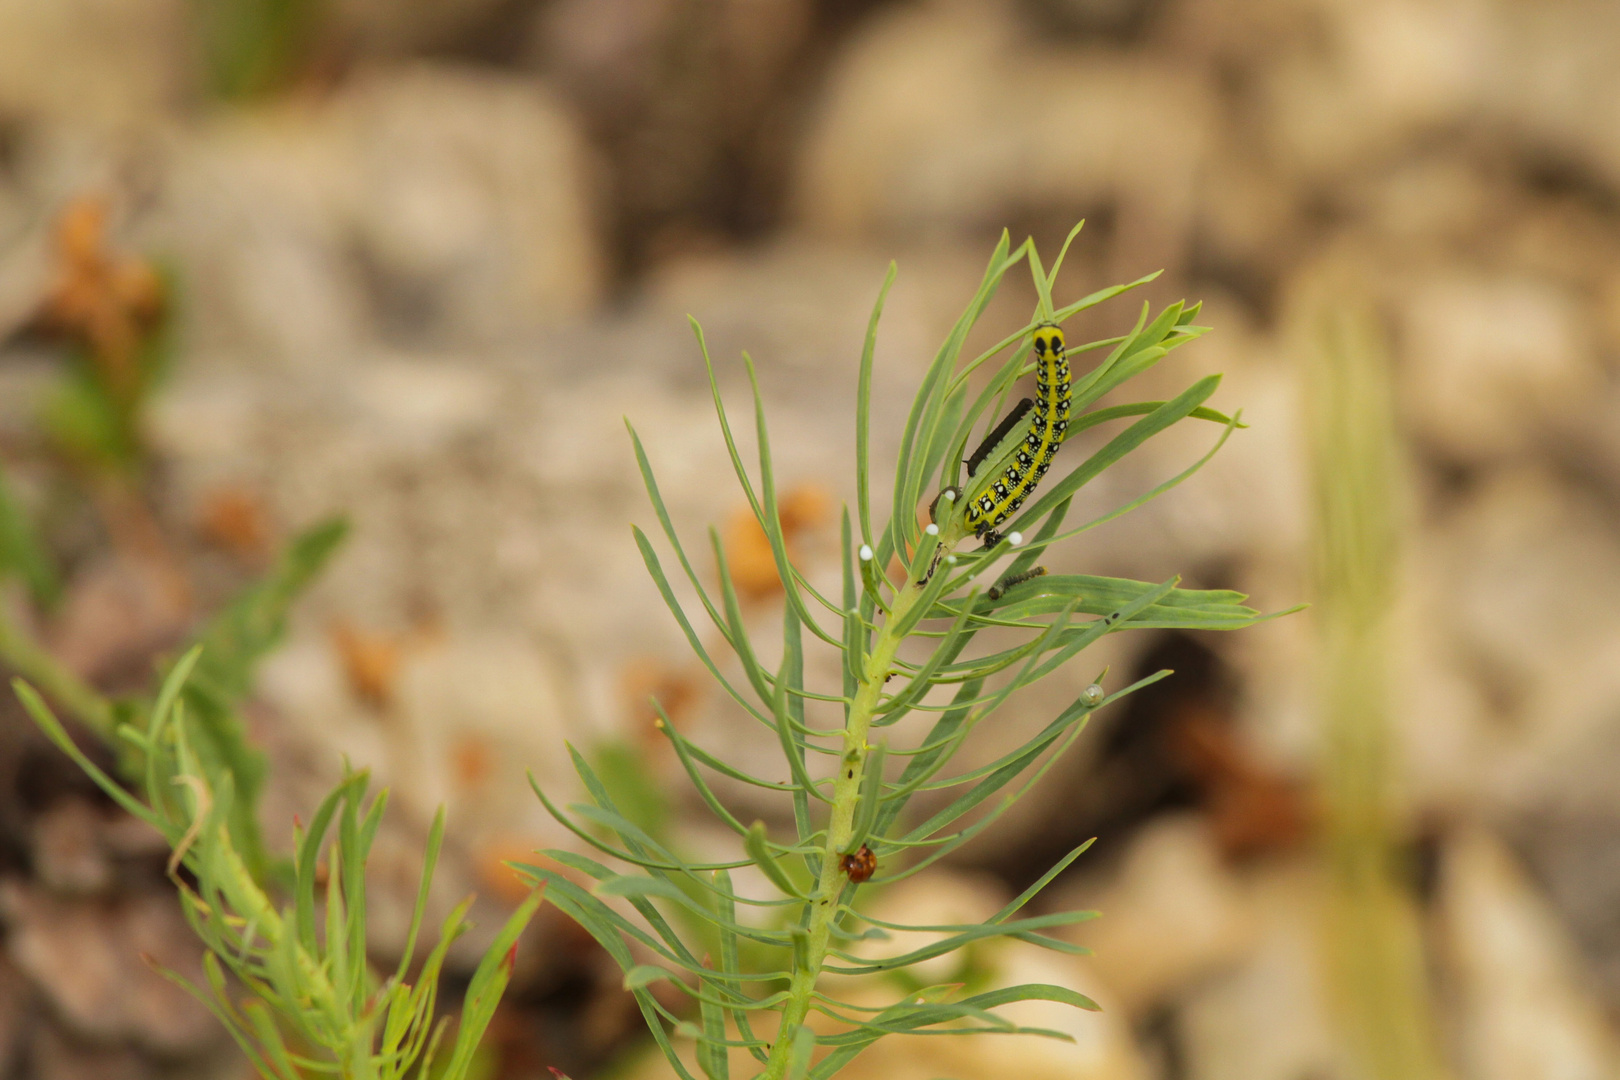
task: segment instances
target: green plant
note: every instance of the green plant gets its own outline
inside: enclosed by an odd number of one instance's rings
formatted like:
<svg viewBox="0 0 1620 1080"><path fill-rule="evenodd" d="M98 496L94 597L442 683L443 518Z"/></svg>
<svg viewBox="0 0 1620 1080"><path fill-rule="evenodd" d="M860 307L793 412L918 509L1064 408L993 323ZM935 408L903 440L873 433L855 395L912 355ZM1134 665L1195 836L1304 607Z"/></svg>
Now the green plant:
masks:
<svg viewBox="0 0 1620 1080"><path fill-rule="evenodd" d="M961 463L976 427L993 427L1015 382L1032 369L1019 346L1043 323L1057 323L1153 278L1106 289L1068 305L1054 306L1050 287L1077 226L1048 277L1031 242L1012 250L1004 233L975 294L924 375L903 431L888 522L875 525L868 441L874 340L893 265L873 311L861 360L856 421L856 523L842 515L842 594L822 596L789 559L779 516L768 434L754 364L743 355L754 396L758 479L746 469L697 323L719 422L739 483L770 543L785 592L781 663L769 670L748 635L718 534L709 532L719 570L719 596L711 596L677 536L641 441L630 433L653 508L685 578L744 672L745 686L728 680L682 608L650 539L633 530L648 570L699 659L752 719L776 733L791 777L787 783L752 776L684 737L665 717L658 722L706 806L741 840L743 858L718 863L691 863L632 822L582 755L570 752L592 802L562 809L535 783L547 809L591 846L643 872L625 873L567 850L545 854L595 882L588 890L551 867L519 866L614 956L670 1066L691 1080L667 1029L696 1040L697 1066L710 1078L729 1078L731 1048L747 1049L767 1080L829 1077L885 1033L1020 1031L992 1010L1031 997L1096 1008L1088 999L1063 986L1029 985L960 996L954 986L909 987L878 1011L836 1001L818 985L823 973L878 977L988 938L1012 938L1065 952L1083 951L1047 932L1091 917L1087 911L1020 917L1019 912L1085 849L1083 844L983 925L905 927L861 915L854 902L875 855L882 883L919 873L986 829L1073 743L1093 711L1170 673L1162 672L1109 694L1095 682L1040 732L981 767L942 776L963 741L1020 689L1057 671L1105 633L1148 628L1233 629L1260 619L1239 594L1084 575L1034 575L1036 557L1046 548L1111 520L1181 483L1203 465L1240 422L1204 406L1220 377L1204 377L1174 399L1092 408L1103 396L1201 334L1195 305L1172 304L1150 320L1147 306L1130 332L1073 348L1070 357L1107 349L1103 360L1073 382L1069 437L1101 422L1136 419L1062 476L1050 478L992 547L958 551L972 530L948 500L937 525L919 526L918 511L940 491L961 485ZM1065 531L1063 522L1078 489L1153 436L1188 417L1223 425L1215 446L1188 469L1110 513ZM963 346L1006 273L1027 260L1039 299L1034 319L964 363ZM707 771L779 794L791 802L796 836L784 843L738 818L709 784ZM863 958L856 944L897 929L945 935L927 947L882 961ZM834 649L841 655L842 685L822 690L804 685L806 647ZM922 738L892 749L878 734L919 711L935 718ZM919 792L965 789L924 821L904 821L908 801ZM729 872L756 866L779 894L761 900L736 891ZM669 982L695 1001L696 1024L667 1007L650 989ZM806 706L842 714L831 726L815 725ZM632 921L605 900L626 900L642 921ZM999 644L974 650L979 633L993 628ZM987 812L963 828L955 824L988 802ZM807 1022L813 1011L827 1018L815 1031ZM740 920L738 905L757 909L758 915ZM948 704L930 693L955 688Z"/></svg>
<svg viewBox="0 0 1620 1080"><path fill-rule="evenodd" d="M453 910L413 980L407 982L443 833L443 812L434 819L405 949L393 974L380 980L368 965L365 864L386 803L386 791L366 804L367 773L352 772L323 800L307 829L298 829L288 900L279 907L254 876L233 837L234 771L208 766L185 720L187 683L203 652L198 645L170 669L145 728L125 723L117 733L144 760L143 799L134 796L81 752L37 693L20 679L13 681L17 694L42 731L125 810L159 830L172 849L169 865L188 922L205 945L206 991L170 970L158 969L206 1003L264 1078L296 1080L310 1074L333 1074L351 1080L429 1077L445 1022L434 1023L439 973L451 941L469 928L465 918L470 898ZM541 900L538 889L508 919L470 981L450 1057L435 1077L457 1080L465 1076L511 974L516 941ZM250 995L238 1006L225 973L229 972Z"/></svg>
<svg viewBox="0 0 1620 1080"><path fill-rule="evenodd" d="M323 0L193 0L191 24L207 89L223 101L249 101L286 88L308 63L310 51L328 10Z"/></svg>
<svg viewBox="0 0 1620 1080"><path fill-rule="evenodd" d="M198 997L225 1026L263 1077L279 1080L334 1074L349 1080L462 1079L479 1066L475 1054L510 977L516 941L538 907L542 892L535 890L508 919L472 976L448 1055L437 1054L449 1018L436 1019L439 977L449 946L468 929L466 900L443 922L438 942L411 972L444 827L442 814L435 818L405 949L394 972L382 978L369 967L364 866L387 802L386 792L366 802L367 774L349 770L296 836L292 859L279 858L263 840L256 810L268 768L264 754L250 743L240 712L259 662L281 639L290 607L322 570L347 534L346 522L332 518L295 537L272 568L200 627L192 646L151 693L109 700L75 676L34 639L9 606L0 606L0 666L13 671L16 694L40 729L122 808L161 832L172 852L167 866L189 923L205 946L206 988L158 968ZM84 490L109 489L147 525L159 548L164 541L139 488L147 463L138 421L168 355L158 278L141 265L114 260L102 249L102 209L88 201L64 216L66 274L42 322L69 336L64 377L39 420ZM0 472L0 588L17 581L42 613L65 591L50 553ZM74 743L35 685L113 752L115 778Z"/></svg>
<svg viewBox="0 0 1620 1080"><path fill-rule="evenodd" d="M1306 344L1311 361L1307 383L1313 477L1316 618L1321 650L1319 680L1324 736L1322 762L1325 860L1328 871L1326 974L1346 1047L1375 1080L1433 1080L1446 1075L1435 1031L1419 912L1408 884L1414 873L1402 864L1403 830L1396 808L1397 755L1389 684L1392 650L1391 620L1398 595L1406 491L1386 345L1373 313L1345 303L1357 290L1335 280L1311 306L1317 339Z"/></svg>

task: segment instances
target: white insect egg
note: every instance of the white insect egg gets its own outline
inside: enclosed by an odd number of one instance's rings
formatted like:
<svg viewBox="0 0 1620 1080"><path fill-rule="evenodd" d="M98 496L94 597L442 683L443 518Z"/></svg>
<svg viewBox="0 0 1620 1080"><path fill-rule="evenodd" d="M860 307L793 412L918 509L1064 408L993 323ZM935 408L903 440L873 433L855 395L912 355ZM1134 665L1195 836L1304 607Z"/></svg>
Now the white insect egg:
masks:
<svg viewBox="0 0 1620 1080"><path fill-rule="evenodd" d="M948 502L954 502L957 497L957 491L953 488L947 488L942 493L942 498Z"/></svg>
<svg viewBox="0 0 1620 1080"><path fill-rule="evenodd" d="M1082 703L1089 708L1095 708L1104 700L1105 692L1099 684L1094 683L1087 686L1082 692L1080 696Z"/></svg>
<svg viewBox="0 0 1620 1080"><path fill-rule="evenodd" d="M940 531L937 524L931 523L926 526L924 532L931 536L937 536Z"/></svg>
<svg viewBox="0 0 1620 1080"><path fill-rule="evenodd" d="M1020 532L1012 532L1006 537L1010 546L1015 547L1020 546L1024 540Z"/></svg>
<svg viewBox="0 0 1620 1080"><path fill-rule="evenodd" d="M948 555L945 560L946 564L953 566L957 564L957 557L954 555Z"/></svg>
<svg viewBox="0 0 1620 1080"><path fill-rule="evenodd" d="M863 544L859 550L859 557L861 561L871 561L874 556L873 549L868 545Z"/></svg>

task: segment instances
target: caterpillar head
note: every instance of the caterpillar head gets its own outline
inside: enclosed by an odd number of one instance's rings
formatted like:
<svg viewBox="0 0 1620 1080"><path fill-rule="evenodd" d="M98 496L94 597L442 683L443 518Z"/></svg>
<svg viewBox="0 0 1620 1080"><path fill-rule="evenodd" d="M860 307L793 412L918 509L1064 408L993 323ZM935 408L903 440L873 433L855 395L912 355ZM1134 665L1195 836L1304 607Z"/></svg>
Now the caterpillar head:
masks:
<svg viewBox="0 0 1620 1080"><path fill-rule="evenodd" d="M1065 349L1065 340L1062 330L1055 325L1050 323L1041 325L1034 330L1032 337L1032 347L1038 357L1043 357L1050 353L1058 355L1062 355Z"/></svg>

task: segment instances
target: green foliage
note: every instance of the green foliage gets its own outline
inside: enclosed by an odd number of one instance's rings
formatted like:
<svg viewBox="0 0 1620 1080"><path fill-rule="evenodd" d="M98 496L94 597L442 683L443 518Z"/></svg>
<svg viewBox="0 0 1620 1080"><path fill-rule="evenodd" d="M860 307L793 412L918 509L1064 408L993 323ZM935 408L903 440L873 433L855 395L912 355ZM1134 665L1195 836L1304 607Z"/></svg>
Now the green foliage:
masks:
<svg viewBox="0 0 1620 1080"><path fill-rule="evenodd" d="M3 473L0 473L0 582L14 576L22 581L36 603L43 607L53 607L61 595L61 584L53 561L36 535L33 526L11 492Z"/></svg>
<svg viewBox="0 0 1620 1080"><path fill-rule="evenodd" d="M262 882L272 872L272 860L264 845L256 813L266 769L263 754L249 743L238 709L251 690L253 673L259 660L281 639L289 606L306 590L343 541L348 527L344 519L331 519L312 527L294 539L271 572L248 589L209 622L197 639L202 652L184 690L191 745L209 774L230 773L235 794L231 826L236 845L253 877Z"/></svg>
<svg viewBox="0 0 1620 1080"><path fill-rule="evenodd" d="M278 905L250 872L232 832L237 800L231 770L212 768L195 748L185 716L187 679L199 663L200 647L193 648L169 673L146 725L123 724L117 732L146 762L138 797L105 773L78 749L38 694L19 679L15 691L39 727L123 808L160 831L174 852L169 863L187 920L205 946L206 989L169 970L162 973L198 997L227 1028L263 1078L297 1080L313 1072L379 1080L429 1076L444 1033L444 1021L434 1022L438 980L449 944L470 927L464 919L470 900L458 905L441 926L439 938L409 981L444 826L442 811L433 824L404 954L394 972L381 978L368 965L365 864L386 804L386 792L366 802L367 773L352 772L323 800L308 828L298 830L288 899ZM435 1077L462 1080L511 974L516 940L540 903L537 890L510 917L470 981L453 1044ZM227 973L251 996L238 1003Z"/></svg>
<svg viewBox="0 0 1620 1080"><path fill-rule="evenodd" d="M1367 1076L1383 1080L1435 1080L1446 1075L1434 1018L1420 912L1410 889L1411 869L1402 862L1410 843L1396 810L1397 744L1390 678L1395 643L1390 624L1399 589L1404 511L1409 504L1387 347L1374 315L1344 300L1357 291L1336 281L1330 299L1317 299L1306 381L1312 470L1315 612L1321 650L1318 680L1324 737L1321 774L1324 845L1329 889L1324 939L1325 975L1345 1045Z"/></svg>
<svg viewBox="0 0 1620 1080"><path fill-rule="evenodd" d="M1012 251L1004 233L978 289L925 373L903 429L887 523L878 524L873 508L869 434L874 343L892 266L868 326L857 390L855 524L843 514L841 595L823 596L790 561L780 520L769 438L753 362L743 356L753 392L758 471L746 467L697 323L720 426L741 489L771 546L785 593L781 662L771 671L748 636L719 536L709 533L719 569L718 596L705 586L673 527L644 447L632 428L632 442L660 528L703 611L741 667L741 685L726 676L678 600L653 543L633 530L648 570L696 655L730 697L780 741L789 782L753 776L659 722L701 799L741 843L738 859L693 863L639 826L581 754L572 755L591 802L563 809L535 784L545 807L580 837L633 873L563 850L546 854L596 883L588 889L546 866L521 866L617 959L655 1038L679 1077L692 1079L670 1036L694 1039L699 1069L712 1080L729 1080L732 1048L747 1050L768 1080L830 1077L882 1034L1021 1031L992 1010L1015 1000L1042 999L1095 1009L1087 999L1062 986L1028 985L961 996L956 988L897 988L893 1005L876 1012L838 1001L819 988L822 973L880 977L980 941L1007 937L1063 952L1083 951L1048 932L1090 917L1087 912L1017 915L1083 848L1072 853L1031 889L983 924L916 928L878 922L859 913L843 860L867 846L880 862L876 885L917 873L984 831L1071 745L1095 710L1169 673L1109 692L1092 685L1044 728L984 766L948 775L955 751L1018 690L1058 670L1102 635L1141 628L1235 629L1261 618L1238 595L1092 576L1030 574L1040 552L1163 493L1193 474L1210 455L1123 507L1066 531L1062 526L1076 491L1155 435L1188 417L1222 424L1216 449L1240 422L1205 406L1220 381L1211 375L1173 399L1085 409L1199 334L1196 305L1172 304L1154 317L1146 306L1130 333L1071 348L1071 358L1107 349L1103 359L1074 383L1071 433L1110 421L1134 420L1089 456L1059 456L1072 470L1051 478L993 548L958 550L970 536L958 512L923 530L916 511L958 477L976 428L992 429L1015 382L1032 369L1021 346L1039 322L1061 322L1150 278L1057 307L1032 243ZM1030 266L1039 300L1034 318L978 356L964 361L963 347L1006 273L1023 260ZM787 797L795 834L784 842L736 816L709 783L715 773ZM857 943L906 929L928 929L938 940L897 958L865 959ZM804 683L807 647L838 650L842 685L812 689ZM874 732L919 712L934 717L926 733L905 747L870 741ZM907 820L907 803L920 791L952 791L956 797L923 821ZM736 891L729 871L757 867L773 891L763 899ZM673 1012L649 988L660 981L679 988L695 1003L688 1013ZM807 719L807 702L834 703L843 722L820 727ZM992 628L998 645L974 648L979 633ZM983 587L999 580L1014 581L991 600ZM626 900L636 919L605 898ZM955 688L947 704L930 691ZM812 1010L831 1022L809 1027ZM695 917L702 933L680 932Z"/></svg>
<svg viewBox="0 0 1620 1080"><path fill-rule="evenodd" d="M209 88L216 96L230 100L249 99L283 87L295 75L306 54L322 14L322 0L193 0L193 25Z"/></svg>
<svg viewBox="0 0 1620 1080"><path fill-rule="evenodd" d="M125 479L135 476L145 464L146 450L139 422L147 402L172 364L176 343L176 320L164 310L152 325L140 329L128 346L129 355L120 359L103 354L87 342L74 345L66 351L67 364L61 379L43 402L40 420L47 435L70 460L95 473ZM157 295L171 298L179 292L175 273L161 266L157 268ZM119 370L127 362L128 372Z"/></svg>

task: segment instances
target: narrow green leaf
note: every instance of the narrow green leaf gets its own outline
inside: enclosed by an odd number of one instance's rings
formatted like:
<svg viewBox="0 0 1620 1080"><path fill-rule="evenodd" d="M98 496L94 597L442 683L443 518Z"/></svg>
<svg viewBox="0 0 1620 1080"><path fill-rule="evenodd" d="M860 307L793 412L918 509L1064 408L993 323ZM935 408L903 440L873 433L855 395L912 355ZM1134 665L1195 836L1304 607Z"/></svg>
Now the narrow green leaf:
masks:
<svg viewBox="0 0 1620 1080"><path fill-rule="evenodd" d="M793 1033L793 1041L788 1060L787 1075L788 1080L805 1080L810 1068L813 1051L817 1041L815 1034L807 1026L801 1025Z"/></svg>
<svg viewBox="0 0 1620 1080"><path fill-rule="evenodd" d="M897 274L897 265L891 260L870 318L862 352L857 385L856 426L856 475L857 505L862 541L869 546L873 544L870 489L870 433L871 387L876 335L885 300Z"/></svg>
<svg viewBox="0 0 1620 1080"><path fill-rule="evenodd" d="M61 594L61 581L46 547L38 539L22 508L12 495L4 476L0 472L0 580L14 574L26 585L35 602L44 607L54 607Z"/></svg>
<svg viewBox="0 0 1620 1080"><path fill-rule="evenodd" d="M802 892L796 888L768 850L765 827L763 821L755 821L744 837L745 850L754 863L778 889L789 896L802 900L806 899Z"/></svg>

